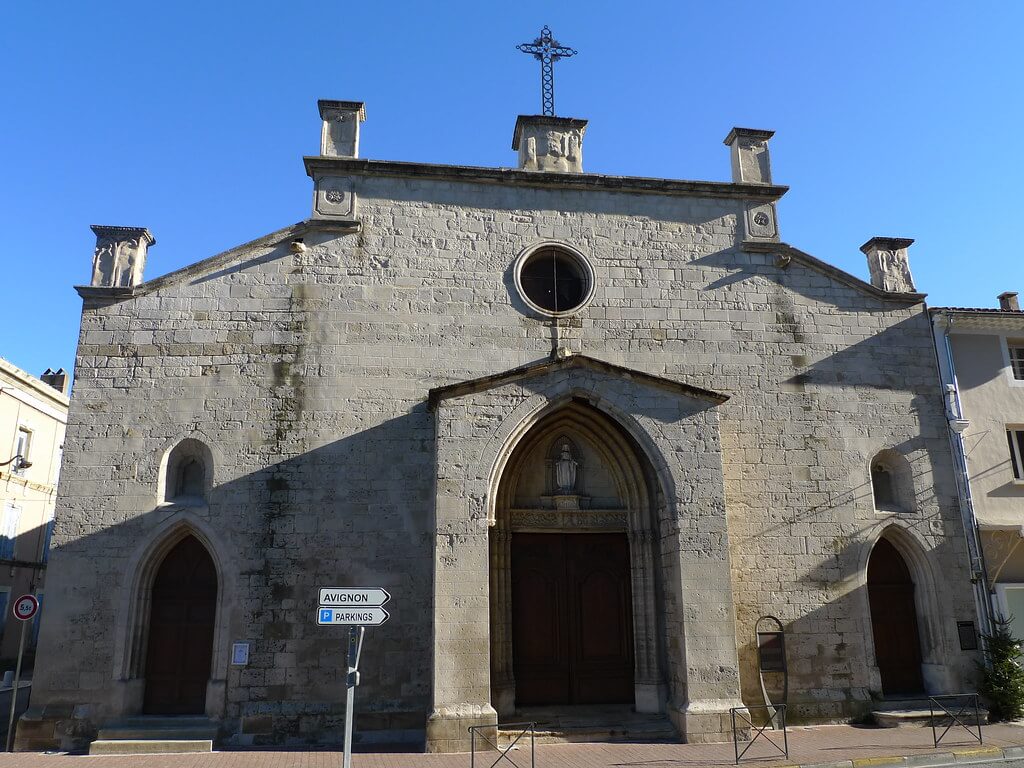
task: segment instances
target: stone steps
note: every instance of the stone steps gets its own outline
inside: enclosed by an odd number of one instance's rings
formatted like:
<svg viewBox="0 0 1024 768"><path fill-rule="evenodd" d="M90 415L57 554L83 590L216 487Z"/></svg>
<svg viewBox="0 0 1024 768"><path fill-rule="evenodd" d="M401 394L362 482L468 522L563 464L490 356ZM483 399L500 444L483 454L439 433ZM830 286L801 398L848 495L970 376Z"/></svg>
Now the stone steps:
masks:
<svg viewBox="0 0 1024 768"><path fill-rule="evenodd" d="M180 753L191 753L212 752L213 740L163 740L146 738L148 739L128 739L96 740L91 743L89 749L89 755L118 755Z"/></svg>
<svg viewBox="0 0 1024 768"><path fill-rule="evenodd" d="M534 731L536 744L627 741L679 741L678 734L666 717L657 715L640 715L629 713L624 717L612 719L606 718L567 717L545 722L538 720ZM513 741L522 729L506 729L498 726L498 745L504 747ZM525 734L517 743L517 748L528 749L530 744L529 734ZM534 719L523 716L523 722Z"/></svg>
<svg viewBox="0 0 1024 768"><path fill-rule="evenodd" d="M931 705L928 699L908 699L879 702L873 709L872 715L877 725L886 728L913 727L930 727L932 723L932 713L934 710L936 725L943 727L949 722L949 718L940 707ZM976 725L973 708L960 715L960 720L967 725ZM977 720L982 724L988 723L988 712L984 707L979 705ZM959 706L952 706L947 702L945 706L955 713L959 710Z"/></svg>
<svg viewBox="0 0 1024 768"><path fill-rule="evenodd" d="M123 754L172 753L211 752L218 732L218 726L206 717L135 717L108 724L100 729L95 740L90 745L89 754L102 754L106 755Z"/></svg>

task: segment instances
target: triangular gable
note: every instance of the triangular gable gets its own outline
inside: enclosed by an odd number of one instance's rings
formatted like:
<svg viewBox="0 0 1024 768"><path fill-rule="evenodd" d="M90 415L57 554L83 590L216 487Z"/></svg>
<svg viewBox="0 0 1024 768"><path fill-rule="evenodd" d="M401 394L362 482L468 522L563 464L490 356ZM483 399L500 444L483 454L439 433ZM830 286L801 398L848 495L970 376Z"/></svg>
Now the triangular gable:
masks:
<svg viewBox="0 0 1024 768"><path fill-rule="evenodd" d="M730 399L727 395L611 363L584 355L570 355L558 358L553 357L503 372L431 389L428 394L428 410L434 410L441 401L494 388L540 375L576 368L588 368L619 378L635 380L650 386L670 391L676 394L704 400L718 406Z"/></svg>
<svg viewBox="0 0 1024 768"><path fill-rule="evenodd" d="M361 225L355 221L335 221L304 220L169 273L132 287L112 287L76 286L76 290L83 299L100 299L119 300L145 295L154 291L204 276L240 261L260 250L273 247L292 240L311 230L332 231L343 233L357 233Z"/></svg>
<svg viewBox="0 0 1024 768"><path fill-rule="evenodd" d="M923 302L927 295L923 293L909 293L884 291L844 271L786 243L778 242L746 241L742 243L742 249L750 252L776 254L778 266L785 268L792 260L812 269L862 293L883 301L897 302L910 305Z"/></svg>

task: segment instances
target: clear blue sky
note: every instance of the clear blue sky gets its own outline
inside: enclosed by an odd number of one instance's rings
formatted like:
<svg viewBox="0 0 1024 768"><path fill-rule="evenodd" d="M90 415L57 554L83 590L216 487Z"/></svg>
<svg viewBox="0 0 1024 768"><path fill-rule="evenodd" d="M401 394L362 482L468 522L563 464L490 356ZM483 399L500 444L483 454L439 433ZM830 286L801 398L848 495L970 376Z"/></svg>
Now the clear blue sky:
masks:
<svg viewBox="0 0 1024 768"><path fill-rule="evenodd" d="M792 187L779 206L782 239L864 279L868 268L857 247L873 235L914 237L910 263L916 280L933 305L993 306L998 292L1024 289L1021 249L1024 157L1015 137L1023 123L1021 88L1024 3L1010 2L559 2L244 2L68 2L7 4L0 22L0 173L0 259L0 355L37 375L47 367L72 367L81 307L72 285L88 282L93 243L89 224L148 226L157 238L145 272L150 279L309 216L312 189L300 159L318 150L317 98L364 100L368 104L361 149L363 157L491 166L514 165L510 141L516 115L540 112L537 63L513 46L535 38L545 23L580 55L556 67L558 114L589 119L585 158L588 172L728 181L728 154L721 142L732 125L771 129L774 180Z"/></svg>

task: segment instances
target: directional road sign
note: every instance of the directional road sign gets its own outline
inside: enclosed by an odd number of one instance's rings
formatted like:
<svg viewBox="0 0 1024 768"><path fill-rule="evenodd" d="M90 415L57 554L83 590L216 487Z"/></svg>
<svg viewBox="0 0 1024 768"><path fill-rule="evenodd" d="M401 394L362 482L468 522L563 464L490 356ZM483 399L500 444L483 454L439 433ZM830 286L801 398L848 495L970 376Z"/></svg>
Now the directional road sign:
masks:
<svg viewBox="0 0 1024 768"><path fill-rule="evenodd" d="M379 626L389 619L389 613L380 607L360 608L342 608L320 607L317 611L317 625L324 625Z"/></svg>
<svg viewBox="0 0 1024 768"><path fill-rule="evenodd" d="M342 588L320 588L319 593L319 605L326 607L379 607L385 605L391 598L390 594L382 588L362 588L344 587Z"/></svg>

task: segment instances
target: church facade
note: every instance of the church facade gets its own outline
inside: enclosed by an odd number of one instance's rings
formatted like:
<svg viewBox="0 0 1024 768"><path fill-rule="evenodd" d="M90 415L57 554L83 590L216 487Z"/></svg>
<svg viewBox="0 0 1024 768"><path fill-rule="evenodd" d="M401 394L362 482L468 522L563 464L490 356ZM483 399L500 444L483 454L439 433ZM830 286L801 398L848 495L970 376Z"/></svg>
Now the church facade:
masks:
<svg viewBox="0 0 1024 768"><path fill-rule="evenodd" d="M315 624L318 587L383 587L392 594L387 624L368 629L356 699L356 725L362 739L422 739L431 751L468 751L468 727L509 721L528 708L604 704L661 715L688 741L728 740L730 707L763 703L755 624L773 616L784 626L791 721L838 721L865 713L875 699L972 690L977 652L961 649L957 625L976 618L929 317L909 274L906 239L874 238L864 245L872 280L866 283L780 241L768 146L771 132L736 128L728 136L732 183L603 176L582 171L586 120L520 116L514 134L518 168L481 168L359 159L362 103L322 100L321 154L304 159L314 187L311 218L159 278L142 277L151 234L143 229L98 226L92 285L78 288L84 303L55 534L32 707L19 723L18 748L83 745L105 725L140 715L206 715L232 744L338 743L344 715L345 631ZM779 672L764 672L769 697L777 695Z"/></svg>

